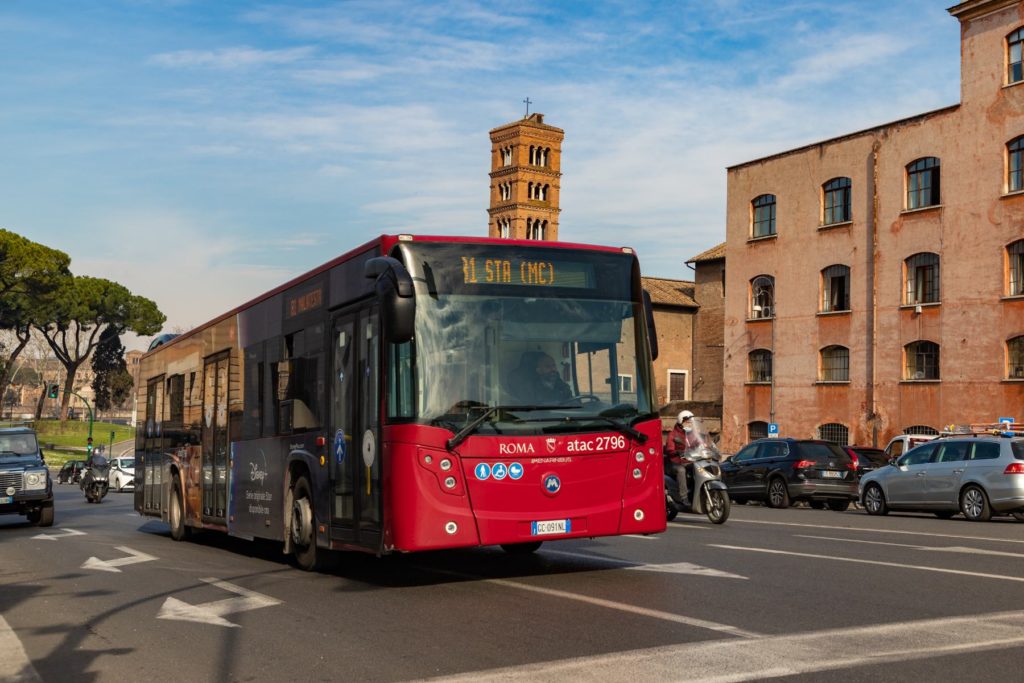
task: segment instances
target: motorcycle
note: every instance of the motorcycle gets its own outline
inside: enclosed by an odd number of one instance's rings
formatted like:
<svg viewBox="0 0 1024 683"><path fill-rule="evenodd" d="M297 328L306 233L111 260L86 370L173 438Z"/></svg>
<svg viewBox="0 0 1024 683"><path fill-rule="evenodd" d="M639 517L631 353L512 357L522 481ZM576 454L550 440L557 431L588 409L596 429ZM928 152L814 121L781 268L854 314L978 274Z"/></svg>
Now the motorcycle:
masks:
<svg viewBox="0 0 1024 683"><path fill-rule="evenodd" d="M687 487L690 494L688 505L681 499L675 473L675 467L670 463L668 447L665 451L665 481L667 521L672 521L681 512L704 514L713 524L722 524L728 519L731 507L727 486L722 480L719 464L721 457L717 448L703 431L697 418L692 418L699 443L686 453L686 471Z"/></svg>
<svg viewBox="0 0 1024 683"><path fill-rule="evenodd" d="M101 455L94 454L88 461L84 472L81 477L80 487L87 501L91 503L100 503L107 493L109 488L109 462Z"/></svg>

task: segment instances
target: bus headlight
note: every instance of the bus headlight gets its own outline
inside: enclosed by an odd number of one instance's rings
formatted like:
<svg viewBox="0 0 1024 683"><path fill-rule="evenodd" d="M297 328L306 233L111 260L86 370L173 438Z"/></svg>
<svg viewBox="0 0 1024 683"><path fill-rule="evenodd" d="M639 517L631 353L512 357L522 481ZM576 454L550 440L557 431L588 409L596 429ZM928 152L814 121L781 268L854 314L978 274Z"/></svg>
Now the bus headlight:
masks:
<svg viewBox="0 0 1024 683"><path fill-rule="evenodd" d="M442 471L446 471L450 470L452 465L451 461L446 458L440 461L439 465Z"/></svg>
<svg viewBox="0 0 1024 683"><path fill-rule="evenodd" d="M450 535L454 534L459 530L457 525L454 521L450 521L445 524L445 532Z"/></svg>
<svg viewBox="0 0 1024 683"><path fill-rule="evenodd" d="M635 458L637 462L644 462L645 458L645 456L643 452L638 450L635 454Z"/></svg>
<svg viewBox="0 0 1024 683"><path fill-rule="evenodd" d="M444 481L446 487L450 489L456 487L456 478L449 476Z"/></svg>
<svg viewBox="0 0 1024 683"><path fill-rule="evenodd" d="M642 476L642 472L639 468L635 468L633 471L633 477L636 479L640 479Z"/></svg>
<svg viewBox="0 0 1024 683"><path fill-rule="evenodd" d="M45 489L47 480L46 471L44 470L32 470L24 472L24 489Z"/></svg>
<svg viewBox="0 0 1024 683"><path fill-rule="evenodd" d="M642 509L638 509L634 511L634 519L639 522L639 521L643 521L645 515Z"/></svg>

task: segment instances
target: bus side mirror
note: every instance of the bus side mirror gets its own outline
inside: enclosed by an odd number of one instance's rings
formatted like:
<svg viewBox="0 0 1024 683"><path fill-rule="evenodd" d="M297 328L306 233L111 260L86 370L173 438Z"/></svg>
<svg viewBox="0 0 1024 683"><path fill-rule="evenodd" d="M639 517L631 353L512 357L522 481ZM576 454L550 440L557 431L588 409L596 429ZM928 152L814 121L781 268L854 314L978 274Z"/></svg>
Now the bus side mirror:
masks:
<svg viewBox="0 0 1024 683"><path fill-rule="evenodd" d="M657 359L659 354L658 341L653 312L653 308L649 292L646 289L642 291L643 297L643 305L648 331L648 337L652 361Z"/></svg>
<svg viewBox="0 0 1024 683"><path fill-rule="evenodd" d="M381 303L384 334L391 343L404 343L412 338L414 329L415 307L414 289L412 279L405 267L399 260L387 256L371 258L364 265L364 277L376 279L375 287L377 296Z"/></svg>

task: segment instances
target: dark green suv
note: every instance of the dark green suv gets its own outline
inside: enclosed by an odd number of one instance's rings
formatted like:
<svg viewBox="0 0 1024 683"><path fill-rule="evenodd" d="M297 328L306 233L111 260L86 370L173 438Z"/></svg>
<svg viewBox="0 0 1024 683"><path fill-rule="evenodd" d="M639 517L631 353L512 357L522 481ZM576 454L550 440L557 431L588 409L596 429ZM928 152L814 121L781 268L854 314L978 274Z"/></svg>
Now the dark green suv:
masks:
<svg viewBox="0 0 1024 683"><path fill-rule="evenodd" d="M27 517L28 521L43 526L52 526L54 517L52 483L49 471L44 462L35 431L27 427L0 428L0 514L19 514Z"/></svg>

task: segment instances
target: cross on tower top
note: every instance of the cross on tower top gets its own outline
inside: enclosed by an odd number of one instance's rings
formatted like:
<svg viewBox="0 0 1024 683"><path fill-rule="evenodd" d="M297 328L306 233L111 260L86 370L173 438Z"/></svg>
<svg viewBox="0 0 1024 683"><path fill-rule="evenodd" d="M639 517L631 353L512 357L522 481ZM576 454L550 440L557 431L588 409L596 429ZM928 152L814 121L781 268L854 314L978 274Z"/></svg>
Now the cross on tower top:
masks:
<svg viewBox="0 0 1024 683"><path fill-rule="evenodd" d="M526 117L530 116L529 115L529 106L532 102L529 98L528 96L527 98L522 101L526 104Z"/></svg>

